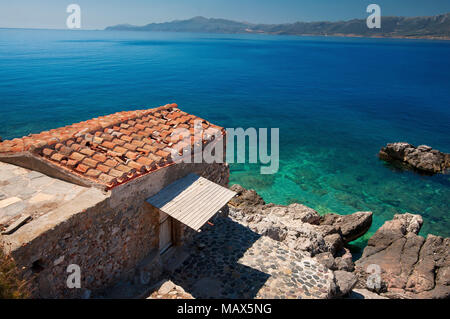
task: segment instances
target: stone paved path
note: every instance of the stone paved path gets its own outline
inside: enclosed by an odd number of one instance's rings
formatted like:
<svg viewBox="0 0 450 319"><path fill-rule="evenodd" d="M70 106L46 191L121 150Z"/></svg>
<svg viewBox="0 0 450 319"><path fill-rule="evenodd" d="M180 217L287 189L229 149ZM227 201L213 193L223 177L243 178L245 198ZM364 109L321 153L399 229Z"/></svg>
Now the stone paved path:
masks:
<svg viewBox="0 0 450 319"><path fill-rule="evenodd" d="M172 275L171 281L182 287L196 298L325 298L329 296L333 280L333 273L309 257L305 253L292 251L285 245L268 237L258 235L242 225L227 218L218 218L215 222L215 226L211 227L197 235L190 248L193 253Z"/></svg>

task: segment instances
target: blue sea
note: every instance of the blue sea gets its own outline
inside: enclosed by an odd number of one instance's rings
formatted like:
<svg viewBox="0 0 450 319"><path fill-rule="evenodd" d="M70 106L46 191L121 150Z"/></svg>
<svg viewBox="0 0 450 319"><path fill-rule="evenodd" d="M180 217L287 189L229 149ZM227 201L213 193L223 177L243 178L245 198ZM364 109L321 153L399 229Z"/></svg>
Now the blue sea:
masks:
<svg viewBox="0 0 450 319"><path fill-rule="evenodd" d="M368 234L354 243L355 253L363 246L370 235L394 214L407 212L421 214L426 220L421 233L450 236L450 176L431 177L398 170L378 159L377 153L387 142L404 141L417 145L425 144L450 153L450 42L422 40L274 36L268 35L227 35L180 33L1 29L0 34L0 134L6 140L119 111L152 107L174 102L182 109L225 127L255 127L280 128L280 169L275 175L260 175L258 164L231 164L231 181L256 190L269 202L284 204L299 202L312 207L322 214L329 213L349 214L358 211L374 211L374 223Z"/></svg>

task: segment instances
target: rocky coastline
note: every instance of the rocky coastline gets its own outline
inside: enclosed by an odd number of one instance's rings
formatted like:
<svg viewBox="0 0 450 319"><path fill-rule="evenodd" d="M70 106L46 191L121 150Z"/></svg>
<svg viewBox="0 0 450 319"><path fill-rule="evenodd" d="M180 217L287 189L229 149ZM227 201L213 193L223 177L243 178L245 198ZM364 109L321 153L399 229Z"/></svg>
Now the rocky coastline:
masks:
<svg viewBox="0 0 450 319"><path fill-rule="evenodd" d="M380 149L379 158L385 161L420 172L420 173L429 174L446 173L450 172L450 154L440 152L440 151L426 145L421 145L417 147L405 142L399 142L395 143L390 143Z"/></svg>
<svg viewBox="0 0 450 319"><path fill-rule="evenodd" d="M360 259L354 262L351 253L346 244L364 235L372 224L372 212L357 212L347 215L328 214L322 217L313 209L297 203L286 206L267 203L253 190L248 190L239 185L234 185L230 188L238 194L230 202L228 216L233 220L249 228L256 233L284 243L292 250L308 255L333 273L335 286L332 290L331 298L411 298L450 298L450 239L428 234L427 238L417 235L423 223L421 216L407 213L394 216L393 220L387 221L370 239Z"/></svg>
<svg viewBox="0 0 450 319"><path fill-rule="evenodd" d="M392 298L399 298L442 299L450 297L450 239L429 234L426 238L418 235L423 222L422 216L407 213L395 215L392 220L386 221L382 227L370 238L361 258L355 262L355 272L359 277L358 288L365 287L368 278L365 269L371 265L378 265L381 272L381 281L379 287L373 289L382 295Z"/></svg>

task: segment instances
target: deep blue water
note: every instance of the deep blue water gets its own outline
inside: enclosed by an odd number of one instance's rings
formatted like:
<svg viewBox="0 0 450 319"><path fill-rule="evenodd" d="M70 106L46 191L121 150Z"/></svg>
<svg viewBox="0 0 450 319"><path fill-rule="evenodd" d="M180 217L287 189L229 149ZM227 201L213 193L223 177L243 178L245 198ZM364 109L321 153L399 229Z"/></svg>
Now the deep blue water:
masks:
<svg viewBox="0 0 450 319"><path fill-rule="evenodd" d="M377 159L377 151L388 142L407 141L413 144L426 144L450 153L450 42L441 41L250 35L229 35L84 31L0 30L0 136L8 139L34 133L122 110L130 110L176 102L184 110L226 127L280 127L280 171L274 175L260 175L258 165L232 165L232 182L256 189L267 202L286 204L297 201L310 206L322 213L333 212L346 214L361 210L372 210L376 216L370 234L395 213L409 212L422 214L425 220L422 234L450 235L450 178L446 176L425 177L409 172L397 171Z"/></svg>

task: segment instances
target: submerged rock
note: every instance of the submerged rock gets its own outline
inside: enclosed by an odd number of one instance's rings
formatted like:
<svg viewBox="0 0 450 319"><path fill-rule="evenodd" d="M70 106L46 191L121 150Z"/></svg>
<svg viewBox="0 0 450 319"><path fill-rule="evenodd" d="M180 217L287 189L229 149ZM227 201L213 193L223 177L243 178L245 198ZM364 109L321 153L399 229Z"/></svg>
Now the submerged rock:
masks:
<svg viewBox="0 0 450 319"><path fill-rule="evenodd" d="M450 239L432 235L428 235L426 239L418 234L423 223L422 216L406 213L393 216L393 220L388 221L370 238L361 258L355 264L355 271L359 278L358 288L371 288L390 298L450 298ZM373 270L378 268L380 272L380 281L378 287L367 287L367 280L369 276L373 276ZM367 273L368 267L372 269L371 274Z"/></svg>
<svg viewBox="0 0 450 319"><path fill-rule="evenodd" d="M401 142L397 143L390 143L388 144L380 150L379 155L380 159L390 162L396 163L400 163L417 170L428 174L443 173L447 173L450 169L450 154L443 153L437 150L433 149L429 146L423 145L416 147L408 143Z"/></svg>

